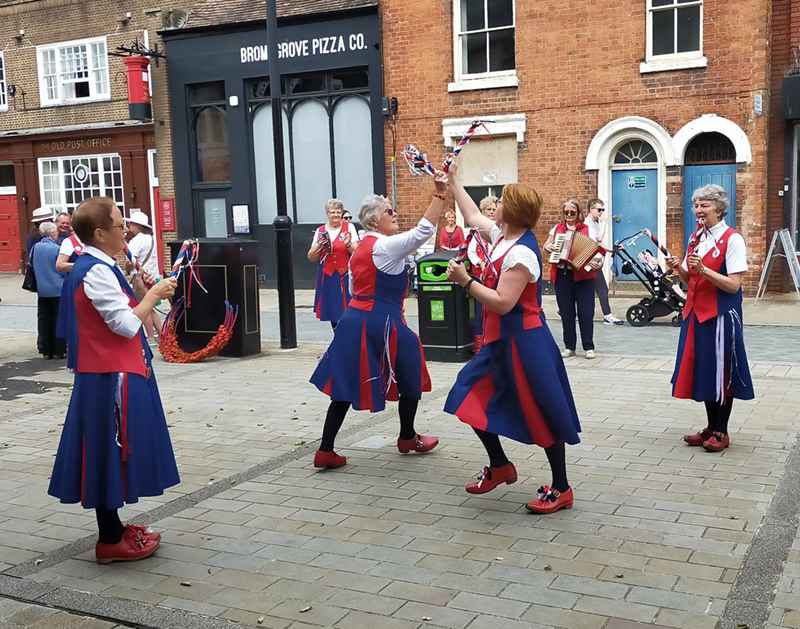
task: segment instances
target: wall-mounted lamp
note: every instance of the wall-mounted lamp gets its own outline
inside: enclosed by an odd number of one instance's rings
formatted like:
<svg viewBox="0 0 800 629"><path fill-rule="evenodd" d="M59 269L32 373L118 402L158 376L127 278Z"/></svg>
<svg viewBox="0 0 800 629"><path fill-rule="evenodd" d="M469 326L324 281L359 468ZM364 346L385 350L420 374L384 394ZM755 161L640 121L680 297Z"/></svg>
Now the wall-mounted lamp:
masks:
<svg viewBox="0 0 800 629"><path fill-rule="evenodd" d="M127 25L130 21L132 17L132 13L131 12L127 12L123 18L119 20L117 20L117 22L123 25Z"/></svg>
<svg viewBox="0 0 800 629"><path fill-rule="evenodd" d="M14 36L14 38L19 44L25 36L25 31L24 29L20 29L19 34Z"/></svg>
<svg viewBox="0 0 800 629"><path fill-rule="evenodd" d="M22 195L20 199L24 202L23 203L27 204L29 197L27 190L25 190Z"/></svg>

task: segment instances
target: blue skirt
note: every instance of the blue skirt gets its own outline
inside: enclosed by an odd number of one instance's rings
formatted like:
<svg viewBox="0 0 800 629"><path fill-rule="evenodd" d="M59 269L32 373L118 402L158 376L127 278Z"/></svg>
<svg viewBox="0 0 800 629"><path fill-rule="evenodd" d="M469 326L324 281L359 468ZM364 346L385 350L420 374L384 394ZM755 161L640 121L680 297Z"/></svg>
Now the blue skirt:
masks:
<svg viewBox="0 0 800 629"><path fill-rule="evenodd" d="M319 263L317 276L314 307L314 311L320 321L339 322L351 298L349 286L349 272L341 276L337 271L330 276L324 274L323 265Z"/></svg>
<svg viewBox="0 0 800 629"><path fill-rule="evenodd" d="M122 411L117 411L117 374L76 373L73 391L55 462L48 493L64 503L80 503L87 509L100 507L114 509L137 502L142 497L163 495L165 489L178 484L180 480L154 374L149 379L135 374L125 374L126 385L121 389Z"/></svg>
<svg viewBox="0 0 800 629"><path fill-rule="evenodd" d="M741 308L737 308L722 315L700 323L693 312L682 322L675 368L672 379L673 397L698 401L720 401L729 397L745 400L754 399L755 395L744 344Z"/></svg>
<svg viewBox="0 0 800 629"><path fill-rule="evenodd" d="M576 445L580 440L578 434L581 430L573 397L561 354L547 326L542 326L498 339L485 345L473 359L461 370L443 408L475 428L523 443L548 447L559 441Z"/></svg>
<svg viewBox="0 0 800 629"><path fill-rule="evenodd" d="M332 401L349 401L355 410L384 411L386 400L397 401L399 395L419 400L424 392L431 391L431 383L419 337L407 326L402 316L348 308L342 316L334 333L334 339L320 361L310 380L319 390L330 396Z"/></svg>

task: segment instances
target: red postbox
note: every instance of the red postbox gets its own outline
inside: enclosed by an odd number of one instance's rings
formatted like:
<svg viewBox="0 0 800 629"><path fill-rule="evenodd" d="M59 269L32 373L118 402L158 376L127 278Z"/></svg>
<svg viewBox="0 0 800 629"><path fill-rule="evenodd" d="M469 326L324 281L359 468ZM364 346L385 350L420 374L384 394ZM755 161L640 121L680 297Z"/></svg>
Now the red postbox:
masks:
<svg viewBox="0 0 800 629"><path fill-rule="evenodd" d="M150 63L148 57L134 56L124 58L127 76L129 107L129 118L136 120L148 120L152 118L151 103L149 85L148 68Z"/></svg>

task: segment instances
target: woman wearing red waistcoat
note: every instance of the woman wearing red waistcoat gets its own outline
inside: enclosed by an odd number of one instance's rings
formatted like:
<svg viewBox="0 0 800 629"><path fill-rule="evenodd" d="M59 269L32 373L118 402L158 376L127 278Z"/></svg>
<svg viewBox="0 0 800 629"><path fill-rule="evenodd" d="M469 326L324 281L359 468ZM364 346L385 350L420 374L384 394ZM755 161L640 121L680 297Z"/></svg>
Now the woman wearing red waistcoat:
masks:
<svg viewBox="0 0 800 629"><path fill-rule="evenodd" d="M439 246L440 250L459 250L465 241L465 237L462 228L456 225L456 216L454 211L450 210L445 213L446 225L440 230Z"/></svg>
<svg viewBox="0 0 800 629"><path fill-rule="evenodd" d="M688 243L686 259L682 262L675 256L667 257L667 263L688 286L675 369L672 380L674 397L705 402L708 427L693 435L686 435L683 440L691 446L703 446L707 451L720 452L729 446L728 423L734 398L746 400L755 398L743 338L741 279L747 271L746 244L743 237L723 220L729 205L728 195L721 186L710 184L694 191L692 198L696 217L700 226Z"/></svg>
<svg viewBox="0 0 800 629"><path fill-rule="evenodd" d="M491 251L491 242L482 235L477 229L468 247L468 257L472 265L473 275L477 281L481 283L481 278ZM484 330L483 326L484 314L483 307L480 301L476 301L474 325L474 354L478 353L484 344ZM488 196L481 200L479 207L481 213L494 222L498 197Z"/></svg>
<svg viewBox="0 0 800 629"><path fill-rule="evenodd" d="M494 248L484 270L482 284L469 276L463 266L451 260L448 267L448 279L456 282L484 305L485 345L471 362L461 370L445 404L445 411L453 414L473 428L487 451L489 462L476 481L466 486L467 493L483 495L503 483L511 484L517 481L517 471L503 451L499 436L543 447L552 471L552 485L540 487L537 498L526 505L529 512L547 514L573 506L573 493L567 480L564 443L575 444L579 442L580 425L562 357L542 315L541 302L541 253L533 231L540 214L542 202L538 193L528 186L516 184L506 185L497 204L496 223L481 214L457 178L457 167L452 165L449 174L455 198L468 223L488 234Z"/></svg>
<svg viewBox="0 0 800 629"><path fill-rule="evenodd" d="M165 489L180 482L157 386L152 371L152 355L142 331L142 324L150 315L156 303L173 295L177 283L175 279L162 280L146 293L139 304L113 258L124 248L124 225L122 215L111 198L95 197L82 202L73 215L73 227L85 246L69 272L66 295L60 305L67 313L66 323L69 348L68 365L75 373L73 390L47 493L66 503L81 503L84 508L95 509L99 531L95 552L98 563L144 559L159 547L160 535L145 526L122 525L117 512L121 506L138 502L140 497L162 495Z"/></svg>
<svg viewBox="0 0 800 629"><path fill-rule="evenodd" d="M563 357L574 356L577 344L576 327L575 323L576 311L580 328L582 345L587 359L592 359L596 357L593 339L593 319L595 311L594 289L597 270L603 264L591 262L591 271L586 271L582 268L574 269L566 263L552 264L550 268L550 280L554 283L557 302L561 319L565 349L562 353ZM553 242L556 235L570 231L581 232L590 237L589 228L583 222L584 217L579 201L575 198L570 198L564 203L562 220L552 229L544 246L546 252L554 251Z"/></svg>
<svg viewBox="0 0 800 629"><path fill-rule="evenodd" d="M315 231L311 247L307 256L309 261L314 262L319 261L317 274L314 311L318 319L330 322L334 330L351 297L349 290L349 261L358 244L358 234L351 222L343 223L343 203L337 199L330 199L326 205L328 223L320 227Z"/></svg>

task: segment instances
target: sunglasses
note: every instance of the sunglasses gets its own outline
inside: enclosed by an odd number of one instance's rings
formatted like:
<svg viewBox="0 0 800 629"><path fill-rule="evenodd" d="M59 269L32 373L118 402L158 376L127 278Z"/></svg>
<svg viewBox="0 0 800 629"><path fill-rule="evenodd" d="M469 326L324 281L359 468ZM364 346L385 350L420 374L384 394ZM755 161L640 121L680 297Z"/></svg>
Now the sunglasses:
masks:
<svg viewBox="0 0 800 629"><path fill-rule="evenodd" d="M598 211L597 212L601 213L605 211L607 209L605 208L594 208Z"/></svg>
<svg viewBox="0 0 800 629"><path fill-rule="evenodd" d="M346 215L341 218L345 221L350 221L352 220L352 216L348 215Z"/></svg>
<svg viewBox="0 0 800 629"><path fill-rule="evenodd" d="M567 216L573 216L577 215L577 211L573 210L564 210L564 215Z"/></svg>
<svg viewBox="0 0 800 629"><path fill-rule="evenodd" d="M385 209L385 213L390 216L395 216L397 215L397 211L390 207Z"/></svg>

